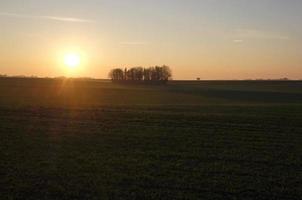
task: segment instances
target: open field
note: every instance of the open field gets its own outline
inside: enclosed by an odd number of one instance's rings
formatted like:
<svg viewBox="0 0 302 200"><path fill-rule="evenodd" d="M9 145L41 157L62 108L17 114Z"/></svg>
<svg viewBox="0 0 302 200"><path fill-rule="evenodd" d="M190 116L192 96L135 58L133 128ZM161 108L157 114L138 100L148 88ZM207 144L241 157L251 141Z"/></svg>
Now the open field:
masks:
<svg viewBox="0 0 302 200"><path fill-rule="evenodd" d="M190 199L301 199L302 192L302 81L208 81L198 82L174 81L165 86L125 86L113 84L107 81L87 80L17 79L1 78L0 86L0 199Z"/></svg>

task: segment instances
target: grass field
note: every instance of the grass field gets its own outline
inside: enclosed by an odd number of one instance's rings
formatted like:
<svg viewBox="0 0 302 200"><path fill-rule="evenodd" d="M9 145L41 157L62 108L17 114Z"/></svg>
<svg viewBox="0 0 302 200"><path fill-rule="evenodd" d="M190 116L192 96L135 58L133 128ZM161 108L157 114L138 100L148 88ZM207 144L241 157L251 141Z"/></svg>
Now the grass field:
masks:
<svg viewBox="0 0 302 200"><path fill-rule="evenodd" d="M1 78L0 86L0 199L301 199L302 192L302 82L294 81L207 81L199 82L173 81L166 86L125 86L113 84L107 81L85 80L22 79Z"/></svg>

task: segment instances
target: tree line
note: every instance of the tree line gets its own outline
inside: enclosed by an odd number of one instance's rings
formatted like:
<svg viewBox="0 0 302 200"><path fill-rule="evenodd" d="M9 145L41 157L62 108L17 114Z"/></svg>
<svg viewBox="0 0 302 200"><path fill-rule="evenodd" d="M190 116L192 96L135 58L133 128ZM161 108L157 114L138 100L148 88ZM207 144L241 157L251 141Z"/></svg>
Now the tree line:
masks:
<svg viewBox="0 0 302 200"><path fill-rule="evenodd" d="M113 81L117 81L124 82L124 81L131 82L143 82L141 81L150 82L166 82L170 79L172 78L172 72L169 66L164 65L162 66L157 66L145 68L141 67L134 67L129 69L125 68L126 69L118 68L112 69L109 74L109 78Z"/></svg>

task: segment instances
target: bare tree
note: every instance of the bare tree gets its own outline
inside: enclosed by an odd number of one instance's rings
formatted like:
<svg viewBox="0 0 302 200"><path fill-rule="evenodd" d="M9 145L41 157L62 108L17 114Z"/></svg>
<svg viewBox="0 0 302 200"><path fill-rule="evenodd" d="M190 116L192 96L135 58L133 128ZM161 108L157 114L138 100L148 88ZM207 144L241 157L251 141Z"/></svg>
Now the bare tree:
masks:
<svg viewBox="0 0 302 200"><path fill-rule="evenodd" d="M111 79L111 80L115 81L124 80L124 74L122 69L117 68L112 70L111 70L109 74L109 76Z"/></svg>
<svg viewBox="0 0 302 200"><path fill-rule="evenodd" d="M164 65L162 66L156 66L147 68L139 67L134 67L129 69L125 68L124 70L117 68L110 71L109 76L113 81L143 81L147 82L149 81L156 82L160 81L161 82L165 82L169 80L172 76L172 74L171 70L168 66Z"/></svg>
<svg viewBox="0 0 302 200"><path fill-rule="evenodd" d="M142 81L144 78L144 71L143 67L137 67L136 70L136 76L138 81Z"/></svg>
<svg viewBox="0 0 302 200"><path fill-rule="evenodd" d="M162 68L162 80L168 81L168 80L172 78L172 71L169 66L163 65Z"/></svg>
<svg viewBox="0 0 302 200"><path fill-rule="evenodd" d="M150 81L151 79L151 72L150 68L144 68L144 73L143 71L144 75L143 73L144 79L146 81Z"/></svg>

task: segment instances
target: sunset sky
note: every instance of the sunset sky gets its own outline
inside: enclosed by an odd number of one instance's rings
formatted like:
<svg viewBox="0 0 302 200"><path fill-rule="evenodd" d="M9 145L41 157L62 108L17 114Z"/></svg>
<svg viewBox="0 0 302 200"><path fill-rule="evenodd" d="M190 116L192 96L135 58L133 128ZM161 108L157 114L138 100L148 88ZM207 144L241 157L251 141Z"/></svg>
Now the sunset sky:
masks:
<svg viewBox="0 0 302 200"><path fill-rule="evenodd" d="M293 79L302 79L302 0L149 0L1 0L0 5L0 74L17 75L30 75L54 77L59 76L72 76L106 78L110 69L114 67L146 66L166 64L173 69L174 79L221 79L276 78L287 77ZM69 69L64 62L64 56L71 53L75 53L81 57L81 62L77 69Z"/></svg>

